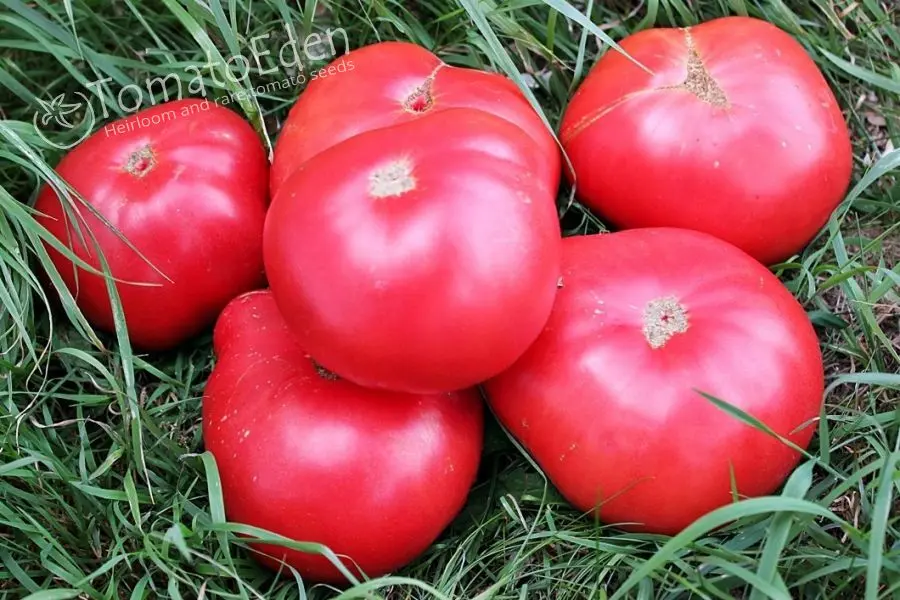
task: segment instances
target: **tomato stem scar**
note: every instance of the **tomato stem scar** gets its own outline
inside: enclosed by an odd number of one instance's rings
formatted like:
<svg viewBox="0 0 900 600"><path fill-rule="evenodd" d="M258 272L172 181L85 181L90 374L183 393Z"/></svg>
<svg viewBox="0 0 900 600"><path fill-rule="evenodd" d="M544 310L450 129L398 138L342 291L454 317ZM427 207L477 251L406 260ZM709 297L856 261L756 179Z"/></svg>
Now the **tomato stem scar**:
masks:
<svg viewBox="0 0 900 600"><path fill-rule="evenodd" d="M716 80L712 77L706 68L698 52L692 35L689 29L684 29L685 37L688 52L687 73L685 81L680 87L692 93L701 100L711 105L724 108L729 106L728 99Z"/></svg>
<svg viewBox="0 0 900 600"><path fill-rule="evenodd" d="M124 170L137 177L142 177L154 169L157 163L155 155L150 145L146 145L130 154L126 163Z"/></svg>
<svg viewBox="0 0 900 600"><path fill-rule="evenodd" d="M643 334L651 348L658 349L662 347L674 336L681 333L685 333L688 329L688 323L687 312L683 305L673 296L667 296L652 300L646 304L643 314Z"/></svg>
<svg viewBox="0 0 900 600"><path fill-rule="evenodd" d="M403 102L403 107L407 112L418 113L424 113L431 109L434 103L434 83L437 72L445 65L441 63L426 77L424 81L411 92Z"/></svg>
<svg viewBox="0 0 900 600"><path fill-rule="evenodd" d="M392 196L399 196L416 188L416 181L412 172L413 166L409 158L401 158L390 162L373 171L369 178L369 194L374 198L382 198Z"/></svg>

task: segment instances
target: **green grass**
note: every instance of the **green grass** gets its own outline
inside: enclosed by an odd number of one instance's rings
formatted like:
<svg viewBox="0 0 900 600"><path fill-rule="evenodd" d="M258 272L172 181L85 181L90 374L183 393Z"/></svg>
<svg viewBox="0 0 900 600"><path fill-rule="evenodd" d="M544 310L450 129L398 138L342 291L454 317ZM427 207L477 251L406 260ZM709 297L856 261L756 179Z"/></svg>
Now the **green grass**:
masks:
<svg viewBox="0 0 900 600"><path fill-rule="evenodd" d="M561 0L364 1L190 0L0 0L0 351L0 597L40 600L68 598L459 598L529 599L637 598L837 598L874 600L900 598L900 371L898 209L900 205L900 118L900 7L888 0L643 0L611 0L571 4ZM199 401L212 360L208 333L174 353L148 356L132 353L125 337L95 336L52 271L47 281L37 276L49 263L40 241L46 237L28 209L43 182L64 186L51 169L62 153L43 142L30 123L39 99L86 90L88 82L109 77L103 99L112 117L121 86L204 63L206 54L227 56L252 38L290 20L300 36L338 26L346 31L351 49L383 39L411 39L455 64L506 71L528 88L554 128L572 90L600 52L598 34L615 40L643 26L691 24L726 14L748 14L769 19L797 36L821 66L838 95L853 131L856 169L852 191L813 246L776 270L811 314L820 334L828 377L825 418L809 455L776 496L740 502L703 518L676 538L629 534L597 524L571 510L495 424L490 427L480 477L464 513L424 557L395 576L340 590L307 585L290 573L276 579L252 562L236 532L267 535L225 522L214 465L202 451ZM298 89L284 89L244 102L240 107L266 140L273 140ZM565 229L584 233L602 226L562 193ZM253 75L254 85L272 80Z"/></svg>

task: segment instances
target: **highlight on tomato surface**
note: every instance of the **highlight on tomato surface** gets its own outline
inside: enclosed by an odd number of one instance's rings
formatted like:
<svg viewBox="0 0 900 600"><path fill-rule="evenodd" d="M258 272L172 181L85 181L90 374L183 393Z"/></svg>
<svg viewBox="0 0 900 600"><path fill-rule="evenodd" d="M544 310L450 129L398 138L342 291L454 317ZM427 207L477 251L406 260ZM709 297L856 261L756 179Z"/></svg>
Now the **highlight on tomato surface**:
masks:
<svg viewBox="0 0 900 600"><path fill-rule="evenodd" d="M260 139L250 125L236 113L207 100L187 99L158 104L105 126L66 154L55 170L85 201L59 193L49 184L44 187L35 204L38 222L94 271L84 269L46 242L49 257L87 319L97 328L113 332L115 323L102 266L101 253L117 288L131 342L142 350L170 350L212 324L220 311L234 296L263 285L262 233L268 202L268 161Z"/></svg>

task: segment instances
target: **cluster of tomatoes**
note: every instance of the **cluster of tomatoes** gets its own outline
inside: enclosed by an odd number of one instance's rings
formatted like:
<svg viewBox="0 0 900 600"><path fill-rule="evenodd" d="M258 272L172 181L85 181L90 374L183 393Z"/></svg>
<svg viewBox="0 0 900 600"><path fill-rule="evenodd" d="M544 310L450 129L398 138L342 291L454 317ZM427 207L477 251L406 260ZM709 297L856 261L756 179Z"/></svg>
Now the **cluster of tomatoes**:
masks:
<svg viewBox="0 0 900 600"><path fill-rule="evenodd" d="M496 417L527 450L573 506L623 528L670 534L734 498L770 493L781 483L809 442L822 406L823 372L817 337L802 307L765 265L788 258L811 240L843 197L851 175L848 129L828 84L799 44L773 25L749 18L726 18L688 29L651 29L631 36L601 58L568 105L558 136L573 168L564 170L583 202L622 231L562 239L555 202L563 168L559 144L517 87L498 74L448 66L427 50L408 43L380 43L353 51L354 73L314 81L294 104L277 142L271 166L252 128L232 111L196 99L168 103L144 111L181 111L156 129L124 128L121 135L96 134L66 156L57 170L93 207L65 200L49 186L36 202L42 221L59 242L47 245L61 276L88 318L100 328L114 327L106 281L96 273L106 265L115 278L132 343L149 351L173 347L214 322L215 367L202 399L204 442L217 461L228 517L296 540L325 544L350 568L373 576L399 568L423 552L459 512L476 477L482 448L484 396ZM335 559L257 543L260 560L276 568L284 561L312 580L338 581ZM770 432L749 425L726 404L764 423Z"/></svg>

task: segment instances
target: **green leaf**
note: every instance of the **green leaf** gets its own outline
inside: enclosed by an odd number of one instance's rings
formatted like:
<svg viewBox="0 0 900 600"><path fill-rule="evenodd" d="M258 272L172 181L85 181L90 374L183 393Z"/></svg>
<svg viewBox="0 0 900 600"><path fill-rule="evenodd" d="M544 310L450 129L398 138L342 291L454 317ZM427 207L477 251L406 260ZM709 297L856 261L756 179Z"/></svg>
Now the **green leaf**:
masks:
<svg viewBox="0 0 900 600"><path fill-rule="evenodd" d="M875 502L871 518L872 523L868 551L869 561L866 571L865 600L878 600L880 596L880 582L882 578L882 567L884 562L885 544L887 537L888 522L891 518L893 490L897 476L897 466L900 459L900 433L897 433L893 452L888 453L884 458L880 476L878 480ZM897 408L897 416L900 417L900 408Z"/></svg>
<svg viewBox="0 0 900 600"><path fill-rule="evenodd" d="M794 518L793 513L778 513L773 518L763 547L757 574L760 580L775 586L779 560L791 534ZM808 461L797 468L789 478L784 487L782 496L800 499L804 497L812 485L814 461ZM750 600L762 600L769 595L764 587L755 586L750 596ZM780 588L781 593L790 598L788 590Z"/></svg>
<svg viewBox="0 0 900 600"><path fill-rule="evenodd" d="M900 82L852 63L844 59L833 54L827 50L820 48L819 50L825 57L839 68L848 74L856 78L894 94L900 94Z"/></svg>
<svg viewBox="0 0 900 600"><path fill-rule="evenodd" d="M809 501L785 497L762 497L749 499L722 507L701 517L677 535L673 537L649 559L635 569L611 597L611 600L620 600L641 581L666 564L680 551L702 536L730 522L757 515L790 512L824 518L845 527L850 527L844 521L825 508Z"/></svg>
<svg viewBox="0 0 900 600"><path fill-rule="evenodd" d="M68 600L78 598L82 593L80 590L68 588L62 588L54 590L46 590L30 594L22 599L24 600Z"/></svg>

